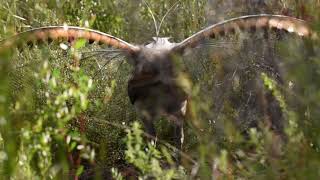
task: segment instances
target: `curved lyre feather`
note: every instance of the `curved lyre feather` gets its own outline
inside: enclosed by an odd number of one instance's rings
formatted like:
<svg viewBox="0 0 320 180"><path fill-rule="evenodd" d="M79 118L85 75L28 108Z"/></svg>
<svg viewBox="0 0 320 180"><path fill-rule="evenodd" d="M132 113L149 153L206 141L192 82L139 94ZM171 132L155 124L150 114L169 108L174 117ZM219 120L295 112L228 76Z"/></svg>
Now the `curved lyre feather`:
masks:
<svg viewBox="0 0 320 180"><path fill-rule="evenodd" d="M243 16L224 21L210 26L196 33L188 38L177 44L174 48L175 51L181 52L187 48L192 48L198 46L202 40L235 33L237 29L242 30L248 30L265 29L269 28L270 29L274 29L285 30L291 33L295 33L301 36L311 36L311 31L309 27L305 21L295 18L286 16L278 15L261 14L259 15L253 15Z"/></svg>
<svg viewBox="0 0 320 180"><path fill-rule="evenodd" d="M115 48L121 49L125 51L131 52L135 52L139 50L139 47L133 45L111 35L98 31L86 28L77 27L71 26L48 26L46 27L42 27L29 30L18 34L10 38L0 42L0 52L4 52L3 51L18 45L26 43L30 43L42 41L47 41L63 39L66 40L87 39L90 42L97 42L111 46Z"/></svg>

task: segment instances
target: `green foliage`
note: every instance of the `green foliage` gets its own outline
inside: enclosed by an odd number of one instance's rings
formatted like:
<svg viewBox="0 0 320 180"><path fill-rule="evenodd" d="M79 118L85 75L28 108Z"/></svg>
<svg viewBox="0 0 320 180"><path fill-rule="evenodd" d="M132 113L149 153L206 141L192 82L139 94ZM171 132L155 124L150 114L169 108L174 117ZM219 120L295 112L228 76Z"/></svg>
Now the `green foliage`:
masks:
<svg viewBox="0 0 320 180"><path fill-rule="evenodd" d="M172 159L171 155L169 155L167 150L164 147L160 150L157 149L154 140L150 143L146 143L143 139L142 135L143 131L141 129L140 125L136 122L132 125L132 129L127 131L128 135L127 136L126 143L127 149L125 153L127 161L131 163L137 167L141 171L141 175L139 179L144 179L153 178L166 180L173 179L186 179L185 174L181 166L176 167ZM167 164L168 167L163 167L163 164Z"/></svg>
<svg viewBox="0 0 320 180"><path fill-rule="evenodd" d="M42 89L41 93L44 98L44 103L36 107L33 113L20 123L24 123L21 129L16 129L12 132L4 131L3 134L14 133L19 136L17 155L16 160L18 162L12 173L15 180L20 178L27 179L35 178L38 179L56 178L59 173L65 173L67 170L64 164L65 162L57 160L55 151L67 152L71 152L76 149L80 152L82 158L94 160L94 152L90 146L86 145L86 142L77 129L66 129L71 120L78 117L81 113L87 109L88 105L88 94L92 87L92 81L80 71L76 71L72 72L72 81L68 83L62 81L59 70L51 70L47 60L43 64L39 73L33 73L37 82L34 88ZM24 113L23 107L29 105L23 100L17 100L13 102L10 112L13 116ZM8 156L9 153L2 149L3 156ZM2 161L0 166L4 166L5 161ZM4 138L3 145L6 145ZM79 170L77 173L82 174Z"/></svg>
<svg viewBox="0 0 320 180"><path fill-rule="evenodd" d="M210 47L212 51L205 47L203 52L197 51L182 57L185 70L178 81L191 95L190 110L188 119L185 124L185 142L181 154L181 162L176 164L173 159L177 152L161 145L172 142L172 129L164 117L157 124L159 142L153 142L143 136L143 130L135 121L139 120L127 96L126 85L132 68L125 62L123 57L116 57L109 62L110 57L96 56L82 59L99 48L97 44L89 45L83 40L76 41L72 46L67 43L36 46L30 49L25 46L23 51L4 52L0 58L0 179L44 179L91 178L104 179L113 175L114 179L124 179L134 176L144 179L152 178L167 179L319 179L320 155L320 143L319 76L320 44L318 39L301 39L281 34L270 34L268 42L246 33L237 36L216 41ZM0 38L3 39L32 27L65 24L79 26L87 26L116 36L133 43L142 44L155 36L154 22L147 7L143 0L115 0L111 1L93 0L71 0L67 1L45 0L0 0ZM183 0L167 17L160 30L160 36L172 36L176 43L211 23L241 15L263 13L286 14L308 20L315 31L319 34L320 26L319 2L314 0L306 1L299 0L265 1L261 4L243 0L237 1L211 1ZM178 1L172 0L146 0L158 24L170 7ZM272 124L272 120L281 123L282 131L276 131ZM132 123L129 130L127 125ZM128 129L125 133L122 128Z"/></svg>
<svg viewBox="0 0 320 180"><path fill-rule="evenodd" d="M112 175L113 179L118 180L123 180L124 179L120 172L116 169L114 168L112 168L111 171L112 171Z"/></svg>

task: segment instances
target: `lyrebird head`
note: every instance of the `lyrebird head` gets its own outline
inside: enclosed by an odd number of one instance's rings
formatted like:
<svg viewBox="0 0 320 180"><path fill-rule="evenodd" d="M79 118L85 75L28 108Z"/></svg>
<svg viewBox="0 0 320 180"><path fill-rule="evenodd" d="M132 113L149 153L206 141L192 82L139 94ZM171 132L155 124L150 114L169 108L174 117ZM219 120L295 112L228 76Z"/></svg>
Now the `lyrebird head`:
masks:
<svg viewBox="0 0 320 180"><path fill-rule="evenodd" d="M139 51L136 51L133 55L129 55L129 62L131 61L132 62L134 66L134 70L135 74L150 74L155 75L161 73L168 72L172 69L171 56L171 50L175 47L177 43L173 43L169 41L170 37L153 37L153 40L145 45L139 46L140 47Z"/></svg>
<svg viewBox="0 0 320 180"><path fill-rule="evenodd" d="M171 43L169 40L172 38L170 37L153 37L153 41L152 41L146 45L144 46L147 48L149 48L157 50L169 50L175 46L177 44L175 43Z"/></svg>

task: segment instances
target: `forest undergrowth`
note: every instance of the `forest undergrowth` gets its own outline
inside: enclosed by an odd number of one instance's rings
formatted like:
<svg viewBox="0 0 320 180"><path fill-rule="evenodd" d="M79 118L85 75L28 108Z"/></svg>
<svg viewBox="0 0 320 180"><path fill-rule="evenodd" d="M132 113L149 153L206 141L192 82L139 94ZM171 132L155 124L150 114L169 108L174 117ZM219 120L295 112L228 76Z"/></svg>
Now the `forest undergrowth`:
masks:
<svg viewBox="0 0 320 180"><path fill-rule="evenodd" d="M182 77L181 82L188 86L191 95L190 114L185 123L185 139L181 152L176 148L172 138L173 130L165 116L155 123L159 134L156 141L147 138L140 120L129 100L127 93L127 84L132 68L126 61L125 57L110 53L100 53L104 47L97 44L90 45L84 40L78 40L71 44L67 42L57 42L11 49L0 54L0 179L216 179L320 179L320 81L318 80L320 71L320 43L318 38L301 38L292 34L275 33L263 38L258 34L245 33L211 42L200 50L182 57L187 75ZM33 28L52 25L69 25L87 27L107 33L135 44L144 44L155 36L154 20L150 12L154 14L155 21L160 22L168 9L178 1L172 0L67 0L22 0L0 0L0 41L8 38L17 33ZM160 36L172 37L172 41L178 42L209 25L223 20L243 15L264 13L288 15L306 20L315 33L320 32L320 2L316 0L305 1L301 0L264 0L260 1L244 0L237 1L193 0L182 0L167 16L160 30ZM181 159L178 164L174 156L177 151Z"/></svg>

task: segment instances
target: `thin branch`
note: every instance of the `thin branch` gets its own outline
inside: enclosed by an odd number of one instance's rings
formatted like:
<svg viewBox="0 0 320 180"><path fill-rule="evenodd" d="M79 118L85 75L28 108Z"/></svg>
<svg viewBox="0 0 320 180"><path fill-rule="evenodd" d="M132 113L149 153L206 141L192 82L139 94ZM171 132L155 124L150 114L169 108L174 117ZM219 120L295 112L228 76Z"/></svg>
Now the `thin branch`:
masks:
<svg viewBox="0 0 320 180"><path fill-rule="evenodd" d="M94 73L93 78L94 79L98 74L99 73L104 69L102 68L105 68L107 64L108 64L112 61L111 60L115 59L115 58L120 56L122 54L117 54L115 55L111 57L110 56L110 60L109 58L106 63L101 67L99 67L99 70Z"/></svg>
<svg viewBox="0 0 320 180"><path fill-rule="evenodd" d="M146 1L144 0L143 1L145 5L146 5L148 10L152 17L154 24L156 32L157 34L158 30L157 22L153 13L150 7Z"/></svg>
<svg viewBox="0 0 320 180"><path fill-rule="evenodd" d="M178 6L175 6L179 4L181 0L180 0L178 1L172 5L163 17L160 22L158 32L157 30L156 34L158 38L162 24L164 20L174 7L175 10Z"/></svg>
<svg viewBox="0 0 320 180"><path fill-rule="evenodd" d="M174 151L176 151L183 157L187 160L193 163L195 165L193 166L198 166L198 163L191 157L190 156L179 149L167 142L159 139L143 131L143 136L154 140ZM103 121L96 118L93 119L93 120L102 124L107 124L123 130L131 130L131 128L125 125L122 125L115 123L107 121Z"/></svg>

